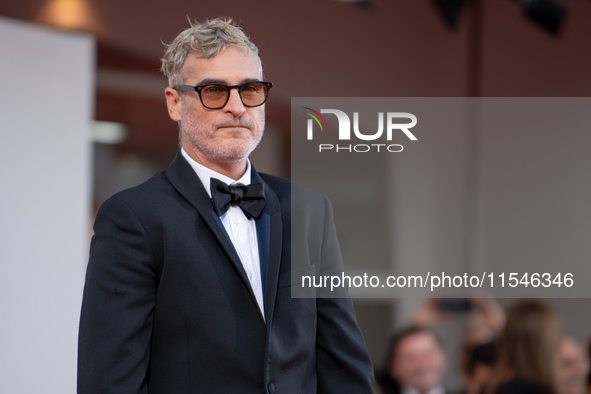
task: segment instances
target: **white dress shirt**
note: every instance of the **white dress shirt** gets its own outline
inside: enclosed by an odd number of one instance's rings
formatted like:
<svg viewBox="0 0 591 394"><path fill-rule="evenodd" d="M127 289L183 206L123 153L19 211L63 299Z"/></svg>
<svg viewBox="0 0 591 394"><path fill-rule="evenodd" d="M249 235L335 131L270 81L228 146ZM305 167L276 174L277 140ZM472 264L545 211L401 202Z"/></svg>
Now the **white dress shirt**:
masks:
<svg viewBox="0 0 591 394"><path fill-rule="evenodd" d="M221 216L220 219L238 255L246 273L255 296L264 319L264 308L259 254L255 220L247 218L240 207L230 206L226 213ZM198 163L194 160L181 148L181 153L192 167L203 184L211 199L210 179L215 178L220 180L229 185L238 183L248 185L251 183L251 168L250 161L247 159L247 168L245 174L237 181L214 171Z"/></svg>

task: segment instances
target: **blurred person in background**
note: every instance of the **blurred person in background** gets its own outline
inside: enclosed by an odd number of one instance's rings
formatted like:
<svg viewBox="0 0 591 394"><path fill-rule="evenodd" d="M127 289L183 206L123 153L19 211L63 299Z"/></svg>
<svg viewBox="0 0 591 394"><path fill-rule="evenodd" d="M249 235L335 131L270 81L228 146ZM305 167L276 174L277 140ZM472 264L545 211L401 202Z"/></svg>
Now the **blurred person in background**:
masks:
<svg viewBox="0 0 591 394"><path fill-rule="evenodd" d="M562 341L560 348L561 375L564 394L587 394L586 380L588 371L588 362L582 346L574 339L570 337L566 337Z"/></svg>
<svg viewBox="0 0 591 394"><path fill-rule="evenodd" d="M467 330L462 345L462 368L465 380L463 393L472 394L480 394L490 375L496 354L495 339L505 323L505 315L503 310L494 298L430 298L422 301L413 312L410 326L394 335L389 347L389 352L383 370L377 372L376 378L379 388L376 392L385 394L398 393L450 393L449 389L444 387L442 380L447 362L447 358L442 347L442 342L434 330L448 319L462 319Z"/></svg>
<svg viewBox="0 0 591 394"><path fill-rule="evenodd" d="M497 343L494 339L485 343L468 346L464 349L463 371L464 375L464 390L459 394L481 394L484 387L487 385L491 378L497 355Z"/></svg>
<svg viewBox="0 0 591 394"><path fill-rule="evenodd" d="M442 386L442 378L446 364L446 360L441 341L433 330L426 327L410 326L394 334L390 344L389 351L384 370L376 374L376 393L383 394L443 394L450 393Z"/></svg>
<svg viewBox="0 0 591 394"><path fill-rule="evenodd" d="M463 340L462 353L462 369L464 380L464 388L460 393L467 394L480 394L490 379L497 356L497 339L505 324L505 312L494 298L469 298L470 311L466 316L466 333Z"/></svg>
<svg viewBox="0 0 591 394"><path fill-rule="evenodd" d="M426 326L434 328L450 319L461 319L466 331L461 343L461 368L464 380L463 388L459 393L470 394L480 394L490 378L496 355L496 340L505 323L505 315L503 310L494 298L486 297L476 298L434 298L424 300L415 311L412 318L413 326Z"/></svg>
<svg viewBox="0 0 591 394"><path fill-rule="evenodd" d="M498 359L489 384L485 390L485 394L561 394L560 364L559 349L562 338L562 324L556 312L547 304L538 300L524 300L513 305L508 311L506 324L499 339Z"/></svg>

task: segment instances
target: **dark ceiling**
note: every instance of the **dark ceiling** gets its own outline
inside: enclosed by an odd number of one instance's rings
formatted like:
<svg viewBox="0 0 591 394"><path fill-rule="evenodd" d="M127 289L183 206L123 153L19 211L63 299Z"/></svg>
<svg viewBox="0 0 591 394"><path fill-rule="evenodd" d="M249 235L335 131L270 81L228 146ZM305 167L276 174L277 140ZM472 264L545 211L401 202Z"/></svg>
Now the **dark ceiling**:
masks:
<svg viewBox="0 0 591 394"><path fill-rule="evenodd" d="M218 16L232 16L260 47L267 77L276 83L274 94L285 99L295 96L402 96L455 96L468 94L466 77L476 48L483 57L504 54L504 64L511 65L516 73L521 64L528 68L533 63L537 69L556 63L569 63L569 56L563 56L566 49L581 56L590 49L588 40L591 36L591 1L572 0L564 31L556 37L527 21L518 2L509 0L476 0L469 3L456 29L449 29L432 0L370 0L366 6L336 0L264 1L204 1L172 0L167 1L145 0L140 2L105 0L27 0L4 2L0 7L0 15L88 32L96 36L100 47L138 62L156 67L163 50L162 41L169 42L180 31L188 26L188 18L201 20ZM495 39L506 40L501 49ZM556 74L566 69L553 67ZM476 34L479 42L473 46ZM542 92L530 92L538 96Z"/></svg>

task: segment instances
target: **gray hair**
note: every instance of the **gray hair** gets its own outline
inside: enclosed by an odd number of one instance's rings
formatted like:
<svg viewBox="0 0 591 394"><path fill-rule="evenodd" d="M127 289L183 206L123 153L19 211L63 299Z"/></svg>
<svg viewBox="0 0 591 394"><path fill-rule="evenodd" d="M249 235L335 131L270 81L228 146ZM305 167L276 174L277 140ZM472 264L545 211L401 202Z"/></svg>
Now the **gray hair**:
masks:
<svg viewBox="0 0 591 394"><path fill-rule="evenodd" d="M234 46L245 47L255 54L260 64L260 59L258 55L258 49L249 39L245 34L240 27L236 26L231 18L217 18L200 23L196 22L191 23L191 27L183 31L168 45L162 60L161 72L168 78L169 86L173 86L182 83L184 78L183 71L183 66L189 54L195 54L200 57L208 59L214 58L224 49L228 46Z"/></svg>

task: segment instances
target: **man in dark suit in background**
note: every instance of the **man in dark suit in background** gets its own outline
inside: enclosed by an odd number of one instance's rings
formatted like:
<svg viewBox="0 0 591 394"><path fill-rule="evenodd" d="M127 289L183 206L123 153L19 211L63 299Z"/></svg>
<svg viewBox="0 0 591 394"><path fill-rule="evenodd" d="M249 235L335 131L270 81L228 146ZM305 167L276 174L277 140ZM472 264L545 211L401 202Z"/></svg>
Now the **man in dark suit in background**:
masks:
<svg viewBox="0 0 591 394"><path fill-rule="evenodd" d="M278 394L336 393L373 394L373 369L349 298L291 298L291 285L298 283L296 272L310 274L342 272L342 263L328 199L276 177L257 173L247 158L261 140L265 123L264 104L272 84L263 80L262 68L257 49L231 20L215 19L184 30L168 47L161 67L170 84L165 92L170 118L179 123L181 148L169 168L139 186L116 194L103 204L96 217L85 286L79 334L78 393L139 393L162 394L205 393ZM291 217L297 213L300 224L293 229L297 245L292 243ZM292 278L292 248L297 251L298 266Z"/></svg>

